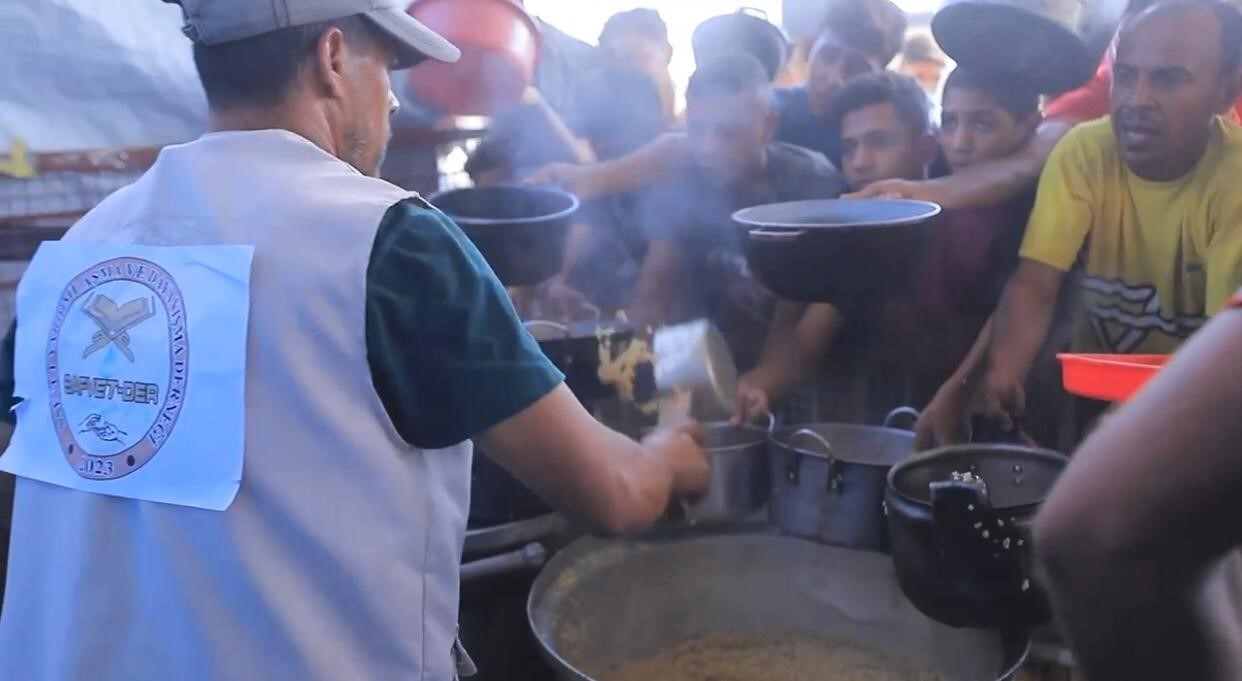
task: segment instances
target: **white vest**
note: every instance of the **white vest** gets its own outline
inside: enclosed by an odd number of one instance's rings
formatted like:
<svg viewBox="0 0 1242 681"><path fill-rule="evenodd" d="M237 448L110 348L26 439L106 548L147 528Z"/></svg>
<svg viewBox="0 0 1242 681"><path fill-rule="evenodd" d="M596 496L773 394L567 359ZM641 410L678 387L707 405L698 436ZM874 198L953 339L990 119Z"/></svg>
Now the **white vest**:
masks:
<svg viewBox="0 0 1242 681"><path fill-rule="evenodd" d="M365 177L297 135L282 131L218 133L163 151L154 167L135 184L114 194L72 228L65 239L91 243L154 245L251 244L254 249L245 395L245 458L240 492L227 511L216 512L95 495L22 479L17 487L8 584L0 630L0 679L28 681L444 681L454 676L451 654L457 620L458 574L469 501L470 443L439 451L420 451L401 441L372 384L365 339L365 278L376 231L385 211L411 194L383 181Z"/></svg>

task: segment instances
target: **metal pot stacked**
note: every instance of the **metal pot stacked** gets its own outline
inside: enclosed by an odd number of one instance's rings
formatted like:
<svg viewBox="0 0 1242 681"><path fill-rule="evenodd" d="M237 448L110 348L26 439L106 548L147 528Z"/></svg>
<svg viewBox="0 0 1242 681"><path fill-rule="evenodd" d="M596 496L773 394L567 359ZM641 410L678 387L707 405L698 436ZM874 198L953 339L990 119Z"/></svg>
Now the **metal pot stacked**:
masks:
<svg viewBox="0 0 1242 681"><path fill-rule="evenodd" d="M816 424L785 427L773 433L771 465L772 494L770 517L774 524L787 534L836 546L885 552L889 543L883 503L888 473L892 466L908 459L913 454L914 436L912 432L889 427L901 416L918 417L913 409L901 408L890 414L883 427L842 424Z"/></svg>

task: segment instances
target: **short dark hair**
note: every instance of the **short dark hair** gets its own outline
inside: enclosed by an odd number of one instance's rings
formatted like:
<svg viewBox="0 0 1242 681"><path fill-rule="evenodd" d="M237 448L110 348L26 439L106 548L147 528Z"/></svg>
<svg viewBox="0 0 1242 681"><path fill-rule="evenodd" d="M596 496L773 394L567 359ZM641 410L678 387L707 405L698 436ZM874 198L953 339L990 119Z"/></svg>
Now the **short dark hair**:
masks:
<svg viewBox="0 0 1242 681"><path fill-rule="evenodd" d="M1144 15L1162 13L1166 11L1203 7L1210 9L1215 16L1221 28L1222 75L1235 75L1242 66L1242 12L1225 0L1163 0L1156 2L1152 2L1128 18L1131 23Z"/></svg>
<svg viewBox="0 0 1242 681"><path fill-rule="evenodd" d="M611 16L604 25L598 41L601 46L612 37L620 34L629 33L638 35L656 42L669 43L669 38L667 25L657 10L648 8L638 8L621 12Z"/></svg>
<svg viewBox="0 0 1242 681"><path fill-rule="evenodd" d="M690 100L713 96L733 96L750 91L766 94L772 87L766 68L753 56L742 52L734 52L719 55L708 60L698 68L689 81L686 97Z"/></svg>
<svg viewBox="0 0 1242 681"><path fill-rule="evenodd" d="M223 110L240 106L255 107L270 107L280 104L289 93L323 33L333 27L339 28L353 45L376 38L363 14L347 18L287 28L235 41L212 45L195 43L193 47L194 60L211 110Z"/></svg>
<svg viewBox="0 0 1242 681"><path fill-rule="evenodd" d="M1038 113L1040 98L1034 88L1009 75L1000 75L977 70L970 70L959 66L950 73L944 85L943 95L946 99L951 91L958 88L981 93L992 99L997 106L1020 121Z"/></svg>
<svg viewBox="0 0 1242 681"><path fill-rule="evenodd" d="M861 109L880 104L891 104L900 120L915 134L924 135L933 131L930 116L930 100L916 81L909 77L898 73L886 71L859 77L847 82L833 100L827 118L831 129L840 131L844 120L849 114Z"/></svg>
<svg viewBox="0 0 1242 681"><path fill-rule="evenodd" d="M906 13L890 0L852 0L830 3L823 28L832 31L848 46L859 51L875 62L878 67L885 68L901 50L909 23Z"/></svg>

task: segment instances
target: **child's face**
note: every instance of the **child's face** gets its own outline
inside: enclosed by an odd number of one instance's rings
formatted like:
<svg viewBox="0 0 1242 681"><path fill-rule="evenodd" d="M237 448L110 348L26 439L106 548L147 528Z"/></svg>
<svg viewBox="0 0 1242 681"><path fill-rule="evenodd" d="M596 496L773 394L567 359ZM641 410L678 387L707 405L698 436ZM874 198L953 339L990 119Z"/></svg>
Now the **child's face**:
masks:
<svg viewBox="0 0 1242 681"><path fill-rule="evenodd" d="M993 98L982 92L962 87L953 87L945 92L942 108L942 120L939 142L950 167L955 172L972 165L1009 156L1019 150L1030 139L1037 116L1032 115L1029 120L1018 120L1013 114L997 105Z"/></svg>

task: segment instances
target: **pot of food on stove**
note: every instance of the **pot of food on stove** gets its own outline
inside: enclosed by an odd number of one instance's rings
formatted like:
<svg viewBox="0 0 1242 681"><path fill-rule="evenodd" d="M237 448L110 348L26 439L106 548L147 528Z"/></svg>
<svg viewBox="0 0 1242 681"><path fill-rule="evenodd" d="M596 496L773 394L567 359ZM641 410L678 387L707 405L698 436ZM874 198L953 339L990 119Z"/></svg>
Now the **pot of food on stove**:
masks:
<svg viewBox="0 0 1242 681"><path fill-rule="evenodd" d="M1052 451L1023 446L996 444L948 446L897 465L890 471L885 499L892 552L898 580L906 596L928 617L952 626L1009 630L1026 629L1045 622L1050 616L1047 600L1032 575L1031 524L1041 504L1068 463L1068 458Z"/></svg>
<svg viewBox="0 0 1242 681"><path fill-rule="evenodd" d="M774 431L771 443L771 485L770 518L775 525L787 534L831 545L876 551L886 551L889 543L883 504L887 477L891 467L909 458L914 450L914 433L891 426L903 416L917 420L917 412L907 407L891 412L883 427L843 424L814 424L790 426Z"/></svg>
<svg viewBox="0 0 1242 681"><path fill-rule="evenodd" d="M548 280L561 270L572 217L581 205L575 196L556 189L515 185L497 185L445 191L429 197L428 201L458 224L479 250L505 286L533 286Z"/></svg>
<svg viewBox="0 0 1242 681"><path fill-rule="evenodd" d="M896 681L1009 681L1023 664L1029 648L1026 635L951 628L928 619L900 595L889 559L879 554L825 546L775 534L767 528L743 523L702 528L666 528L641 537L608 541L591 538L575 541L548 562L530 590L527 611L532 632L561 681Z"/></svg>
<svg viewBox="0 0 1242 681"><path fill-rule="evenodd" d="M926 223L940 213L939 205L920 201L880 199L861 200L809 200L764 205L745 209L733 215L734 221L748 228L746 255L749 268L756 280L782 298L802 302L865 303L910 289L924 241Z"/></svg>

